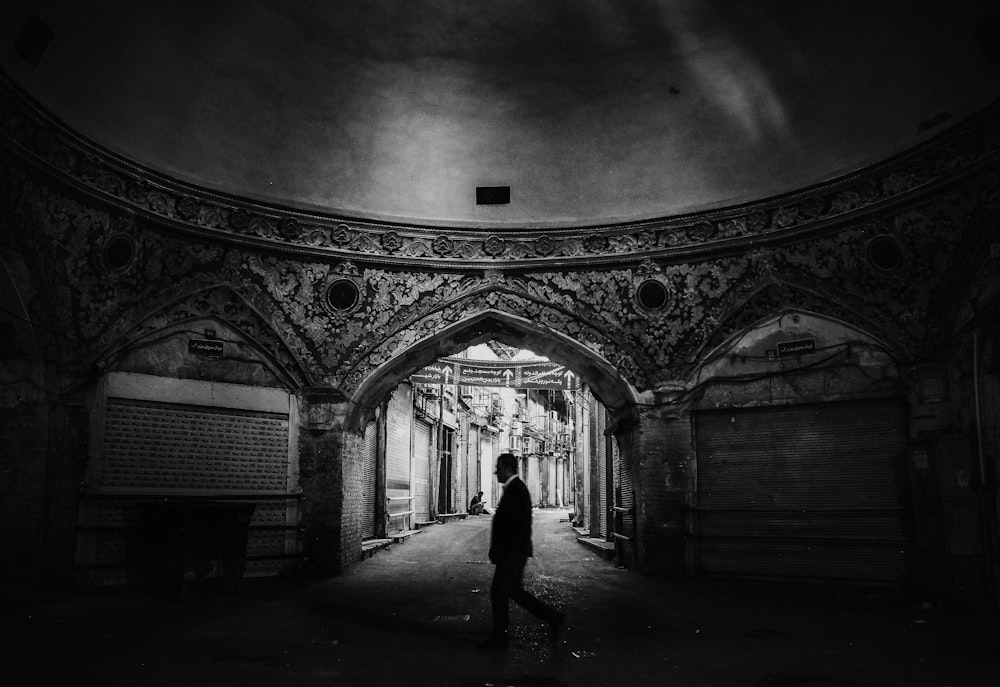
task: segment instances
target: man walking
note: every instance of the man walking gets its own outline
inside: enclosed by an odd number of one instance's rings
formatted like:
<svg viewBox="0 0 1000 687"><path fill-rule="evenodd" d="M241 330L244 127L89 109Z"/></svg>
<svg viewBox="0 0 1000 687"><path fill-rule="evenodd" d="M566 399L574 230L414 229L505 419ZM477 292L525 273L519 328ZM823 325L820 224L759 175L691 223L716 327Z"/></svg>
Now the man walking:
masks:
<svg viewBox="0 0 1000 687"><path fill-rule="evenodd" d="M493 517L489 558L495 567L490 596L493 615L493 632L481 646L488 648L505 648L508 644L509 600L513 599L532 614L548 623L550 641L555 643L565 621L564 614L547 605L522 587L523 572L527 559L533 555L531 536L531 498L526 485L517 476L517 457L509 452L498 456L495 473L499 482L503 485L503 493Z"/></svg>

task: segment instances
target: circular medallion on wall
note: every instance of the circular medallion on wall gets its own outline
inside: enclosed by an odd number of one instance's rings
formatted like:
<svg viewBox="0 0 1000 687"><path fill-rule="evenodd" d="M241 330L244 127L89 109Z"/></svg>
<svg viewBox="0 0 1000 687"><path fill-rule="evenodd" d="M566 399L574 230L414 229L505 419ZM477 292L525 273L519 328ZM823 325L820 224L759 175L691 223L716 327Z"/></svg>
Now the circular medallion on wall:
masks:
<svg viewBox="0 0 1000 687"><path fill-rule="evenodd" d="M635 298L640 307L648 311L655 312L661 311L667 307L670 301L670 295L666 285L662 282L656 279L649 278L641 282L637 287L635 293Z"/></svg>
<svg viewBox="0 0 1000 687"><path fill-rule="evenodd" d="M101 261L104 269L116 274L129 270L135 262L137 253L137 248L134 238L126 234L120 233L114 233L107 238L101 250Z"/></svg>
<svg viewBox="0 0 1000 687"><path fill-rule="evenodd" d="M323 304L328 311L335 314L347 314L357 309L361 301L361 294L359 286L353 280L345 278L338 278L331 282L324 291Z"/></svg>
<svg viewBox="0 0 1000 687"><path fill-rule="evenodd" d="M872 238L867 244L866 252L869 263L878 270L885 272L895 271L902 263L903 255L902 249L896 238L888 234L881 234Z"/></svg>

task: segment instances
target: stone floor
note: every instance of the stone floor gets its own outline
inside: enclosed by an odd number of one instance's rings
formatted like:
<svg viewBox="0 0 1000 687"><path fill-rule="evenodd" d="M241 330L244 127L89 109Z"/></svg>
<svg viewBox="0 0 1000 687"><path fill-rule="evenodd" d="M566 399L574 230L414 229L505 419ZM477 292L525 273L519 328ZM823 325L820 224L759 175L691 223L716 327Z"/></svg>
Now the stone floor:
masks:
<svg viewBox="0 0 1000 687"><path fill-rule="evenodd" d="M479 516L427 528L404 542L382 549L335 578L245 582L240 592L198 588L182 601L125 590L62 596L26 596L9 601L4 613L0 685L267 686L504 686L670 685L758 687L904 686L995 687L1000 684L1000 618L994 611L980 613L928 604L891 590L717 580L659 581L618 569L581 544L560 510L538 510L535 514L536 557L528 565L527 582L535 593L568 612L568 625L558 645L547 645L545 628L517 608L511 648L486 652L475 645L490 630L488 591L492 568L486 560L490 516Z"/></svg>

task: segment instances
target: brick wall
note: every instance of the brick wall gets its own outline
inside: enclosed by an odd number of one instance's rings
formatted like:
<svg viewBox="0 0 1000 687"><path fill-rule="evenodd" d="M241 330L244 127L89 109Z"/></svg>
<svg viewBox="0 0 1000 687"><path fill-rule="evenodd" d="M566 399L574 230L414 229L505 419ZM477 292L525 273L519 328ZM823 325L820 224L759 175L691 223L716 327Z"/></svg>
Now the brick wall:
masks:
<svg viewBox="0 0 1000 687"><path fill-rule="evenodd" d="M299 435L299 480L303 493L301 527L303 534L303 564L308 570L325 574L338 574L342 568L342 522L341 513L344 477L341 458L344 434L342 430L343 417L339 403L299 398L302 425Z"/></svg>
<svg viewBox="0 0 1000 687"><path fill-rule="evenodd" d="M61 584L72 584L74 580L74 567L77 539L77 526L80 501L80 486L83 482L88 463L89 445L89 410L81 404L57 404L51 409L49 417L49 450L46 482L47 530L45 534L45 566L50 581Z"/></svg>
<svg viewBox="0 0 1000 687"><path fill-rule="evenodd" d="M642 572L654 574L681 575L685 574L687 506L694 488L694 457L690 414L668 407L653 407L642 411L633 429L631 462L636 480L635 490L639 567Z"/></svg>
<svg viewBox="0 0 1000 687"><path fill-rule="evenodd" d="M364 437L343 431L347 404L313 399L300 399L303 423L299 436L299 477L303 492L302 517L304 562L307 569L324 574L339 574L350 564L359 560L361 553L361 529L364 510L362 473L364 453Z"/></svg>
<svg viewBox="0 0 1000 687"><path fill-rule="evenodd" d="M7 361L6 369L0 372L0 519L0 580L32 588L68 583L72 577L79 491L86 465L88 446L88 415L81 400L67 396L56 402L44 390L55 388L83 388L84 380L58 382L47 378L41 366L25 361Z"/></svg>
<svg viewBox="0 0 1000 687"><path fill-rule="evenodd" d="M343 475L341 536L340 545L340 561L341 569L359 560L361 555L362 519L365 515L364 510L363 477L364 441L362 436L345 432L341 458Z"/></svg>
<svg viewBox="0 0 1000 687"><path fill-rule="evenodd" d="M36 578L42 564L44 548L45 488L48 424L48 415L43 403L0 408L0 485L0 543L3 549L1 574L4 581L26 581Z"/></svg>

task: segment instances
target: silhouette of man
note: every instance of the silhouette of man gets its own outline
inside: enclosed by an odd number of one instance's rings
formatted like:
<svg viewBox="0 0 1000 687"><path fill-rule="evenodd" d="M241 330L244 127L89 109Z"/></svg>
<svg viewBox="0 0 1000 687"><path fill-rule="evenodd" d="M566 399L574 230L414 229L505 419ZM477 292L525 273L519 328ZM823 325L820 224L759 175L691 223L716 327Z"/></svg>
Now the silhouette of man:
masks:
<svg viewBox="0 0 1000 687"><path fill-rule="evenodd" d="M544 603L522 587L523 574L527 559L533 555L531 536L532 520L531 498L526 485L517 476L517 457L509 452L498 456L495 473L499 482L503 485L503 492L492 521L489 559L495 566L490 595L493 615L493 632L481 645L485 648L503 648L508 646L509 600L513 599L532 614L549 624L549 642L556 642L565 620L565 615Z"/></svg>

